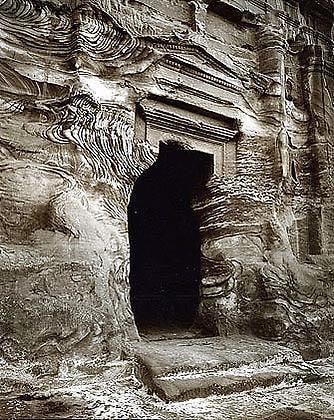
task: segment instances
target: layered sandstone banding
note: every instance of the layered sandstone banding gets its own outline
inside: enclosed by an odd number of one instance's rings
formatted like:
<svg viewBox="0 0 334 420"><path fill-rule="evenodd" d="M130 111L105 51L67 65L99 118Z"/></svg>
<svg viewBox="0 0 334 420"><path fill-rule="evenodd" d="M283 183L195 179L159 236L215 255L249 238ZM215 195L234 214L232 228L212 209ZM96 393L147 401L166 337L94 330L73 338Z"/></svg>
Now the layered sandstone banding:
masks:
<svg viewBox="0 0 334 420"><path fill-rule="evenodd" d="M128 216L128 207L134 184L157 160L160 142L176 141L193 150L210 155L213 163L212 174L206 188L192 203L200 227L201 271L199 281L198 323L221 335L244 332L297 343L313 355L324 349L324 341L333 338L334 303L333 110L333 1L317 0L314 7L306 0L235 0L231 1L143 0L0 0L1 49L0 56L0 150L1 154L0 211L1 222L0 283L0 349L5 358L54 354L118 352L124 340L139 337L130 302Z"/></svg>

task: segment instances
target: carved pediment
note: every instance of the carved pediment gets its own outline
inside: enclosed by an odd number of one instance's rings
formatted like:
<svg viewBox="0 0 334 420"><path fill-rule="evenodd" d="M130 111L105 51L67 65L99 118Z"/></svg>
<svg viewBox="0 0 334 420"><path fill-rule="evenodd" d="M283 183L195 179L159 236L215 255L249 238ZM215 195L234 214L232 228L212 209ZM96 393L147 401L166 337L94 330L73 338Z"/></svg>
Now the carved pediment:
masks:
<svg viewBox="0 0 334 420"><path fill-rule="evenodd" d="M167 55L159 62L164 66L187 76L197 79L215 86L221 88L239 92L244 89L240 79L231 76L231 72L228 68L223 72L219 72L213 68L207 63L198 61L200 60L191 60L189 56Z"/></svg>

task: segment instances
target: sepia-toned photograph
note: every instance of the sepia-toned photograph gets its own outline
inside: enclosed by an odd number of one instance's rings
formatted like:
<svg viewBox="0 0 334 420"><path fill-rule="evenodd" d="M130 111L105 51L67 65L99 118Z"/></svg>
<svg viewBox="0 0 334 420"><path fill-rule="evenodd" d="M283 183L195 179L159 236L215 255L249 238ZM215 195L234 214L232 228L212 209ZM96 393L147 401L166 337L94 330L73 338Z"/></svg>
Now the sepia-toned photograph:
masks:
<svg viewBox="0 0 334 420"><path fill-rule="evenodd" d="M50 419L243 420L334 420L334 0L0 0L0 420Z"/></svg>

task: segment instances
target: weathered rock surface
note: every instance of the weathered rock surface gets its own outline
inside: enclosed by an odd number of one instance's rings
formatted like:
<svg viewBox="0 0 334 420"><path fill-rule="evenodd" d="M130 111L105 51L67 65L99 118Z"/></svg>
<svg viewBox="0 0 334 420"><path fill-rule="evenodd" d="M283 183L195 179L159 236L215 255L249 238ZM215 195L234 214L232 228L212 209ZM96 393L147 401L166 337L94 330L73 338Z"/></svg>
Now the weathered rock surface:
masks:
<svg viewBox="0 0 334 420"><path fill-rule="evenodd" d="M137 336L129 295L129 253L127 209L134 182L157 158L159 141L176 140L213 156L214 172L204 197L194 205L200 223L202 260L200 318L201 324L222 335L251 332L260 336L294 342L310 358L327 356L326 340L333 336L333 254L334 250L333 165L333 1L318 0L313 7L311 2L292 0L207 1L107 0L0 0L0 79L0 239L0 350L6 359L35 356L95 353L119 354L124 340Z"/></svg>
<svg viewBox="0 0 334 420"><path fill-rule="evenodd" d="M219 337L188 339L175 339L152 342L142 342L135 345L135 354L138 358L139 363L143 364L143 376L154 392L166 401L180 401L198 397L204 397L214 394L226 395L258 387L265 387L287 381L294 381L314 376L313 372L306 365L306 371L300 354L287 348L255 338L238 336L231 338L223 338Z"/></svg>
<svg viewBox="0 0 334 420"><path fill-rule="evenodd" d="M136 351L138 359L111 361L106 357L76 357L66 358L55 366L53 357L33 362L19 361L9 364L4 359L0 360L1 373L0 418L92 418L96 419L121 418L164 419L224 419L228 420L249 419L299 419L332 419L334 414L333 387L334 370L333 357L305 363L296 351L257 339L237 336L232 338L191 339L148 342L146 347L139 343ZM155 379L164 377L179 390L187 384L193 387L192 399L189 394L186 400L177 395L177 401L167 403L159 398L143 368L144 358L147 369L151 367L156 374ZM197 387L205 385L201 377L226 385L211 389L210 395ZM44 366L49 363L53 365L53 373ZM170 392L174 389L169 386L166 390ZM138 354L143 358L139 364Z"/></svg>

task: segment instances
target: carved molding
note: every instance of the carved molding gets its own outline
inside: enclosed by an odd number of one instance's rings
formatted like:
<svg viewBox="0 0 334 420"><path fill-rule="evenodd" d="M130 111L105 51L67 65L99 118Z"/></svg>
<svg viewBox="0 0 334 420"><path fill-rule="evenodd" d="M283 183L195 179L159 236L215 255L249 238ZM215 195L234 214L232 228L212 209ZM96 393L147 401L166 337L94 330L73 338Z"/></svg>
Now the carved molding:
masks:
<svg viewBox="0 0 334 420"><path fill-rule="evenodd" d="M56 344L62 352L81 344L82 337L91 337L94 349L96 339L104 343L116 336L135 331L128 295L128 264L127 207L134 182L154 161L158 141L170 138L188 143L195 149L214 156L215 174L208 184L208 194L195 210L201 219L201 235L212 244L204 287L216 287L224 275L232 280L234 302L228 307L231 314L251 324L254 306L264 307L263 293L273 296L272 305L296 305L287 311L291 316L304 311L303 296L307 296L312 316L305 315L305 324L312 326L315 316L323 324L327 321L314 304L313 291L333 301L332 289L325 282L333 272L325 267L334 246L331 171L333 159L332 135L333 117L332 83L325 75L333 76L332 41L305 23L274 9L262 0L243 1L243 7L256 5L259 15L245 22L245 11L241 9L240 22L232 23L215 15L211 33L201 26L203 15L196 13L195 32L175 18L177 29L164 32L164 15L152 25L152 31L139 30L147 22L139 15L132 15L134 2L115 2L110 15L98 9L99 2L77 6L81 1L0 0L1 49L0 126L1 184L0 229L3 240L1 256L5 290L1 297L10 296L0 322L8 326L8 340L27 343L27 352L36 345L30 337L38 337L38 347ZM281 131L281 151L287 165L285 175L296 171L306 191L279 188L275 172L275 140ZM310 232L319 231L318 246L302 249ZM298 252L310 260L313 250L319 251L317 266L298 260ZM294 255L287 234L296 219L294 238L298 241ZM249 289L248 301L250 310L242 310L242 286ZM238 260L242 269L220 266L226 254L229 261ZM287 102L301 117L295 120L286 113ZM131 30L132 18L138 18L138 30ZM68 343L64 346L64 332L59 326L65 325ZM242 119L243 135L239 131L236 118ZM291 285L296 289L296 298L290 299ZM321 200L322 214L314 212ZM211 35L219 25L219 38ZM70 7L56 7L56 3L74 5ZM333 315L333 307L326 303L326 309ZM173 28L173 19L168 19L168 28ZM267 224L277 224L272 233ZM7 347L16 352L16 343ZM142 116L135 115L136 105ZM37 314L29 317L30 308ZM7 321L16 316L15 324ZM317 216L317 223L308 223ZM255 31L260 45L256 46ZM87 315L87 323L80 318Z"/></svg>
<svg viewBox="0 0 334 420"><path fill-rule="evenodd" d="M229 141L235 141L238 134L238 130L220 126L218 125L210 125L204 122L194 121L171 112L168 112L159 108L156 103L148 104L150 103L141 103L141 107L144 112L146 122L154 127L162 127L166 130L168 130L182 134L187 134L194 135L201 138L205 138L208 141L218 143Z"/></svg>
<svg viewBox="0 0 334 420"><path fill-rule="evenodd" d="M198 67L178 57L168 56L163 59L159 62L166 67L176 71L180 73L197 79L213 85L214 86L237 92L243 92L244 88L235 84L229 82L221 78L215 76L198 68Z"/></svg>
<svg viewBox="0 0 334 420"><path fill-rule="evenodd" d="M158 146L158 142L162 140L161 136L169 136L176 137L189 143L191 147L197 150L213 154L214 156L214 172L218 175L223 175L230 176L236 173L236 142L240 133L237 128L237 121L223 116L219 120L194 113L178 107L164 104L162 97L160 102L156 100L145 100L141 102L139 107L147 128L141 131L146 137L147 141L151 142L154 146ZM158 134L158 139L151 139L150 130L155 130Z"/></svg>
<svg viewBox="0 0 334 420"><path fill-rule="evenodd" d="M160 87L177 90L191 96L202 99L219 104L224 106L228 106L232 107L233 103L221 97L210 94L208 92L194 88L180 82L176 82L163 78L158 78L156 79Z"/></svg>

